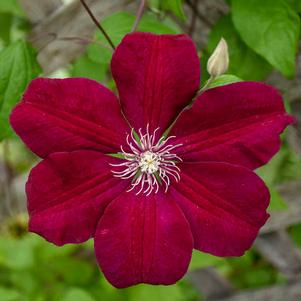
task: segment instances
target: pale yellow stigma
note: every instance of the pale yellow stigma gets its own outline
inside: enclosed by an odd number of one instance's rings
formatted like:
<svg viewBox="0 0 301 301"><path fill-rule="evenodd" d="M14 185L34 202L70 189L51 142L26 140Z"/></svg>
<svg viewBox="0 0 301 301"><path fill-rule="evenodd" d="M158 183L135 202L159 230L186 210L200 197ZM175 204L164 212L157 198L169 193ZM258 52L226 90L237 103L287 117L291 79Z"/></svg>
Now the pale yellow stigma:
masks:
<svg viewBox="0 0 301 301"><path fill-rule="evenodd" d="M160 160L158 156L150 151L145 151L147 152L142 153L140 157L139 164L139 166L141 170L141 172L144 172L149 174L153 174L159 170L160 162Z"/></svg>

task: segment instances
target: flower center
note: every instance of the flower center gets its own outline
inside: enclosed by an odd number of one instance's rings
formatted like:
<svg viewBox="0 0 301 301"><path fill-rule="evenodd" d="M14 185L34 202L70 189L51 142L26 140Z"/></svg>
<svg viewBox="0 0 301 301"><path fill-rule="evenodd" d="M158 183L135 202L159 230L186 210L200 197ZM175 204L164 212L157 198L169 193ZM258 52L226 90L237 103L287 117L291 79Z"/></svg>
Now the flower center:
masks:
<svg viewBox="0 0 301 301"><path fill-rule="evenodd" d="M110 164L119 169L112 171L113 175L122 179L132 179L131 188L127 191L131 191L137 189L137 195L141 193L148 195L154 191L156 194L159 190L160 186L164 186L166 193L171 182L171 178L178 182L180 179L180 170L177 164L181 159L174 152L174 150L183 144L172 145L169 141L175 137L173 135L165 139L163 138L157 139L156 134L158 130L157 128L152 135L149 132L149 126L147 126L145 135L142 132L140 128L139 133L139 139L135 139L133 130L127 137L127 142L129 151L125 151L122 146L119 154L123 156L124 162L117 164Z"/></svg>
<svg viewBox="0 0 301 301"><path fill-rule="evenodd" d="M157 154L150 151L145 151L147 152L142 153L140 157L139 164L141 171L149 174L153 174L159 170L160 162L160 158Z"/></svg>

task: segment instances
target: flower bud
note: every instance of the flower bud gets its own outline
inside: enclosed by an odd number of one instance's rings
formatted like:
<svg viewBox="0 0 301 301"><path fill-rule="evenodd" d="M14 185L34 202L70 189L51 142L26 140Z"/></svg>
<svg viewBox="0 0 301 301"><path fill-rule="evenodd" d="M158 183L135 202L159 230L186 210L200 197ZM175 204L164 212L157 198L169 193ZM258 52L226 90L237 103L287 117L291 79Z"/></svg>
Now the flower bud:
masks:
<svg viewBox="0 0 301 301"><path fill-rule="evenodd" d="M207 70L210 75L214 78L223 74L227 71L229 64L229 60L228 47L227 43L223 37L220 41L213 53L210 57L207 64Z"/></svg>

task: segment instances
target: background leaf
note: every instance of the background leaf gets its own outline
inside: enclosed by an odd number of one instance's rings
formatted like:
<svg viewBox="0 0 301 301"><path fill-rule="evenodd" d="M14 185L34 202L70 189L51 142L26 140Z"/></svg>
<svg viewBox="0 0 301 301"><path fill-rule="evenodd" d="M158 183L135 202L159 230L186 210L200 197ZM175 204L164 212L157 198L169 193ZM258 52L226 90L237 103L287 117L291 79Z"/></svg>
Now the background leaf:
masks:
<svg viewBox="0 0 301 301"><path fill-rule="evenodd" d="M184 13L182 0L161 0L160 5L161 3L161 8L164 10L172 12L173 14L182 20L185 21L186 19L185 13Z"/></svg>
<svg viewBox="0 0 301 301"><path fill-rule="evenodd" d="M24 13L19 4L18 0L0 0L0 12L11 13L15 14L13 15L24 16Z"/></svg>
<svg viewBox="0 0 301 301"><path fill-rule="evenodd" d="M18 270L31 267L33 265L34 261L33 246L34 248L35 242L30 235L22 239L15 239L1 235L0 240L0 266L4 266L16 270Z"/></svg>
<svg viewBox="0 0 301 301"><path fill-rule="evenodd" d="M223 37L227 42L229 50L229 56L230 62L229 66L228 73L233 74L244 80L261 80L265 79L272 69L270 65L267 62L244 43L236 31L235 27L233 25L230 15L226 15L221 18L213 28L209 36L208 45L208 51L211 55L221 38Z"/></svg>
<svg viewBox="0 0 301 301"><path fill-rule="evenodd" d="M62 299L62 301L95 301L95 299L87 292L79 288L73 288L69 290Z"/></svg>
<svg viewBox="0 0 301 301"><path fill-rule="evenodd" d="M297 180L301 180L301 158L297 154L287 147L287 145L283 145L281 149L273 158L268 164L258 169L257 172L265 181L269 185L275 185L287 182Z"/></svg>
<svg viewBox="0 0 301 301"><path fill-rule="evenodd" d="M18 292L14 290L1 287L0 288L0 300L3 301L17 301L21 300L21 296Z"/></svg>
<svg viewBox="0 0 301 301"><path fill-rule="evenodd" d="M36 55L32 48L24 41L17 41L0 52L0 129L0 141L3 139L11 136L13 132L9 124L9 115L13 107L21 98L22 94L30 81L41 73L41 70L36 60Z"/></svg>
<svg viewBox="0 0 301 301"><path fill-rule="evenodd" d="M275 211L279 211L283 210L288 209L288 205L284 200L282 197L274 188L270 187L269 188L269 189L271 197L269 208L269 210Z"/></svg>
<svg viewBox="0 0 301 301"><path fill-rule="evenodd" d="M8 13L0 13L0 39L2 39L6 45L7 44L8 44L10 40L11 27L13 19L12 15Z"/></svg>
<svg viewBox="0 0 301 301"><path fill-rule="evenodd" d="M249 47L262 56L272 65L287 77L292 77L295 72L295 60L300 32L300 18L288 3L284 0L250 0L246 1L236 0L232 0L232 16L235 27L243 39Z"/></svg>
<svg viewBox="0 0 301 301"><path fill-rule="evenodd" d="M223 263L224 262L222 258L221 257L217 257L210 254L201 252L196 250L194 250L192 255L192 259L189 266L189 270L193 270L203 268L210 266L215 266Z"/></svg>
<svg viewBox="0 0 301 301"><path fill-rule="evenodd" d="M288 0L288 2L292 7L294 9L299 13L301 13L301 1L299 0Z"/></svg>
<svg viewBox="0 0 301 301"><path fill-rule="evenodd" d="M168 301L185 301L185 299L183 295L179 286L178 285L166 286L155 286L143 285L139 285L136 289L131 291L132 294L130 296L130 301L142 301L140 300L147 301L161 300Z"/></svg>
<svg viewBox="0 0 301 301"><path fill-rule="evenodd" d="M71 76L74 77L84 77L96 80L96 81L103 82L105 78L106 73L108 70L107 65L105 64L98 63L90 59L87 54L85 54L79 58L75 61L71 70Z"/></svg>

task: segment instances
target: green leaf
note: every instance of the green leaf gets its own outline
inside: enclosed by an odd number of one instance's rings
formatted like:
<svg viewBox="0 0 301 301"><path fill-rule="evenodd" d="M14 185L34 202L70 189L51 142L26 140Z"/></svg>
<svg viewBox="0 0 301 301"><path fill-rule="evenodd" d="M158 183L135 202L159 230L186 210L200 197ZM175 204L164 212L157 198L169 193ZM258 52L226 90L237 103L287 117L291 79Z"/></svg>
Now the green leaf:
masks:
<svg viewBox="0 0 301 301"><path fill-rule="evenodd" d="M184 13L182 0L161 0L160 3L161 7L163 10L172 12L173 14L182 20L185 21L186 19L185 13Z"/></svg>
<svg viewBox="0 0 301 301"><path fill-rule="evenodd" d="M10 13L14 15L21 16L25 16L23 11L20 6L18 0L0 0L0 12Z"/></svg>
<svg viewBox="0 0 301 301"><path fill-rule="evenodd" d="M91 60L88 56L88 55L85 54L79 58L74 62L73 67L71 71L71 76L74 77L84 77L92 79L101 82L103 82L108 69L106 64L101 64Z"/></svg>
<svg viewBox="0 0 301 301"><path fill-rule="evenodd" d="M262 56L274 67L288 77L293 77L295 70L295 58L297 51L300 32L300 18L288 3L284 0L250 0L246 1L236 0L232 0L232 19L237 30L246 44L256 52Z"/></svg>
<svg viewBox="0 0 301 301"><path fill-rule="evenodd" d="M19 291L22 292L22 297L20 301L31 301L32 299L28 300L27 298L22 298L24 297L24 293L27 294L25 295L30 294L37 289L40 283L36 280L40 279L40 275L43 275L44 271L39 275L38 279L35 276L31 271L33 271L29 269L24 269L26 270L13 270L11 271L9 279L13 286L15 288Z"/></svg>
<svg viewBox="0 0 301 301"><path fill-rule="evenodd" d="M78 249L78 245L69 244L59 247L53 244L49 244L49 242L48 242L41 237L34 234L29 233L25 236L29 238L33 241L35 241L35 254L34 252L35 259L39 260L42 262L48 262L52 260L53 259L57 260L62 257L68 257Z"/></svg>
<svg viewBox="0 0 301 301"><path fill-rule="evenodd" d="M198 251L193 251L192 259L189 268L189 270L193 270L210 266L216 266L221 264L225 261L222 258L211 255L212 254L205 253Z"/></svg>
<svg viewBox="0 0 301 301"><path fill-rule="evenodd" d="M301 230L301 224L297 224L299 225L292 226L292 227L289 231L289 233L295 243L300 247L301 247L301 234L300 236Z"/></svg>
<svg viewBox="0 0 301 301"><path fill-rule="evenodd" d="M271 194L271 199L269 207L269 210L275 211L279 211L283 210L288 209L288 205L279 193L274 189L270 187L269 186L270 196Z"/></svg>
<svg viewBox="0 0 301 301"><path fill-rule="evenodd" d="M69 290L68 290L64 297L63 296L62 301L95 301L95 300L89 293L82 289L78 288L73 288Z"/></svg>
<svg viewBox="0 0 301 301"><path fill-rule="evenodd" d="M149 8L153 10L159 10L160 2L162 0L148 0L148 1L147 3Z"/></svg>
<svg viewBox="0 0 301 301"><path fill-rule="evenodd" d="M0 287L0 300L3 301L17 301L21 300L21 295L16 291L12 289L8 289L3 287Z"/></svg>
<svg viewBox="0 0 301 301"><path fill-rule="evenodd" d="M273 159L266 165L257 170L257 172L265 181L268 185L273 187L277 184L279 184L294 180L298 180L301 179L301 158L284 144L281 149Z"/></svg>
<svg viewBox="0 0 301 301"><path fill-rule="evenodd" d="M9 124L9 115L12 109L20 99L29 82L39 74L41 70L37 62L35 53L31 47L24 41L17 41L0 52L0 129L0 140L11 136L13 132Z"/></svg>
<svg viewBox="0 0 301 301"><path fill-rule="evenodd" d="M187 19L183 8L183 0L149 0L148 3L149 8L153 11L159 14L161 13L161 16L164 16L164 12L170 12L181 20L184 21Z"/></svg>
<svg viewBox="0 0 301 301"><path fill-rule="evenodd" d="M179 286L178 285L166 286L154 286L144 285L140 285L138 286L133 288L129 290L130 294L129 300L132 301L142 301L140 300L147 301L159 300L170 301L182 301L186 300Z"/></svg>
<svg viewBox="0 0 301 301"><path fill-rule="evenodd" d="M145 14L141 20L140 25L139 23L138 31L145 32L151 32L157 34L177 34L182 32L181 28L171 19L167 17L160 19L157 18L156 15L149 13L150 14Z"/></svg>
<svg viewBox="0 0 301 301"><path fill-rule="evenodd" d="M215 87L227 85L232 83L241 82L242 80L238 77L234 75L229 74L225 74L220 76L219 76L214 79L213 80L208 86L208 88L215 88Z"/></svg>
<svg viewBox="0 0 301 301"><path fill-rule="evenodd" d="M107 32L110 37L115 45L118 45L126 34L130 32L133 25L135 21L135 16L125 12L119 12L107 17L103 20L102 25ZM167 19L164 21L160 21L152 14L145 14L140 22L138 30L145 32L151 32L159 34L175 34L180 32L180 29L173 23ZM97 62L101 64L109 64L113 52L97 44L91 44L88 48L87 52L88 56L92 61ZM97 33L97 40L107 46L109 45L101 33Z"/></svg>
<svg viewBox="0 0 301 301"><path fill-rule="evenodd" d="M274 271L268 268L264 267L250 267L252 268L247 271L245 271L243 279L247 287L258 288L265 286L267 286L273 284L273 273Z"/></svg>
<svg viewBox="0 0 301 301"><path fill-rule="evenodd" d="M296 10L296 12L301 13L301 1L299 0L287 0L290 5L291 5L294 10Z"/></svg>
<svg viewBox="0 0 301 301"><path fill-rule="evenodd" d="M24 269L33 266L34 260L33 253L33 249L35 242L29 237L25 237L19 240L4 236L0 236L0 265L7 267L11 269Z"/></svg>
<svg viewBox="0 0 301 301"><path fill-rule="evenodd" d="M222 37L226 40L228 45L229 51L229 56L230 62L229 66L228 73L233 74L240 78L244 80L256 80L260 81L265 79L272 70L271 66L261 57L257 54L250 48L244 43L236 31L232 22L230 15L226 15L221 18L213 28L209 36L208 44L208 48L207 52L212 54L215 48Z"/></svg>
<svg viewBox="0 0 301 301"><path fill-rule="evenodd" d="M93 274L93 265L91 265L87 262L71 257L60 257L51 261L48 269L57 274L63 279L65 283L72 285L81 285L88 284L91 282ZM47 269L47 265L45 265L43 269Z"/></svg>
<svg viewBox="0 0 301 301"><path fill-rule="evenodd" d="M5 44L5 45L9 43L10 39L11 31L11 27L13 19L12 15L7 13L0 13L0 39L2 39Z"/></svg>

